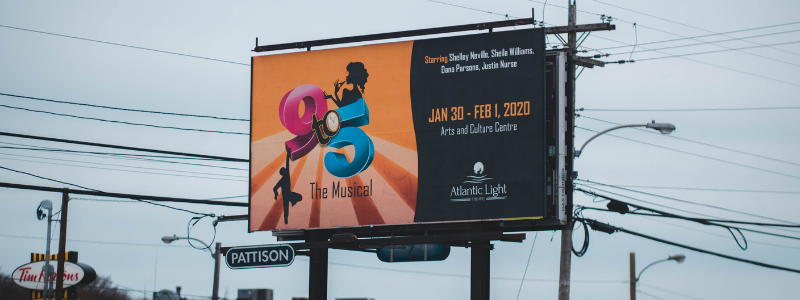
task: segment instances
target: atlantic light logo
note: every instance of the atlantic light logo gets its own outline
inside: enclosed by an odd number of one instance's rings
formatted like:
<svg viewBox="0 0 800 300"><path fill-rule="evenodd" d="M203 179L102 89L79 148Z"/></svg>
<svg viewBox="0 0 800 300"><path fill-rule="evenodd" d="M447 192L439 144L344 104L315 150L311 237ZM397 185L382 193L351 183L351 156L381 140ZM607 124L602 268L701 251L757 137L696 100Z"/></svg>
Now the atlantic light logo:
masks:
<svg viewBox="0 0 800 300"><path fill-rule="evenodd" d="M474 175L468 175L466 180L462 183L472 184L467 186L461 185L452 187L450 195L452 202L480 201L497 200L507 199L507 189L505 184L498 183L496 184L488 184L484 182L492 180L494 179L484 174L485 168L483 162L476 162L473 167ZM453 197L461 197L459 198L451 198Z"/></svg>

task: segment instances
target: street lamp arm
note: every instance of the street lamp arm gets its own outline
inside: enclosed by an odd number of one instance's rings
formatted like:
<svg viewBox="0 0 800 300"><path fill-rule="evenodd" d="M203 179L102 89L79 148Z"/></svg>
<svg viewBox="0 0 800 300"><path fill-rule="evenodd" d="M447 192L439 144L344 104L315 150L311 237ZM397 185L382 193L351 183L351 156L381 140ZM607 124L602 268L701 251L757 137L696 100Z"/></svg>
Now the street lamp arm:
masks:
<svg viewBox="0 0 800 300"><path fill-rule="evenodd" d="M640 271L636 278L636 282L638 282L643 272L650 267L658 263L665 262L672 259L669 258L667 259L659 260L652 263L648 265Z"/></svg>
<svg viewBox="0 0 800 300"><path fill-rule="evenodd" d="M608 132L619 129L623 128L634 127L646 127L649 125L647 124L631 124L627 125L622 125L610 128L603 131L599 132L590 138L582 145L580 149L575 152L575 157L579 157L583 150L589 142L590 142L597 137Z"/></svg>

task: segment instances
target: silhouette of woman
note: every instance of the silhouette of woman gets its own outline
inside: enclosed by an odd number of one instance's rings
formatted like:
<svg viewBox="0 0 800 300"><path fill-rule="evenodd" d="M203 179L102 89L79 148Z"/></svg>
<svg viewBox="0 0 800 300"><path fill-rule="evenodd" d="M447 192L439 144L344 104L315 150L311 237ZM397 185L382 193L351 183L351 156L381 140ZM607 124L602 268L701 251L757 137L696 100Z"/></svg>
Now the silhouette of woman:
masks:
<svg viewBox="0 0 800 300"><path fill-rule="evenodd" d="M273 189L275 200L277 200L279 187L282 191L282 197L284 212L284 223L288 225L289 203L292 207L298 202L302 201L302 196L298 193L291 191L291 178L289 168L289 163L290 159L289 152L287 150L286 167L282 167L279 171L281 178L277 183Z"/></svg>
<svg viewBox="0 0 800 300"><path fill-rule="evenodd" d="M334 87L335 91L333 95L325 94L326 99L332 99L339 108L354 103L363 97L363 93L365 93L365 85L369 75L363 63L359 62L350 62L346 68L348 74L344 82L340 82L337 78L334 83ZM339 92L344 84L352 84L352 89L344 88L341 94L341 99L339 96Z"/></svg>

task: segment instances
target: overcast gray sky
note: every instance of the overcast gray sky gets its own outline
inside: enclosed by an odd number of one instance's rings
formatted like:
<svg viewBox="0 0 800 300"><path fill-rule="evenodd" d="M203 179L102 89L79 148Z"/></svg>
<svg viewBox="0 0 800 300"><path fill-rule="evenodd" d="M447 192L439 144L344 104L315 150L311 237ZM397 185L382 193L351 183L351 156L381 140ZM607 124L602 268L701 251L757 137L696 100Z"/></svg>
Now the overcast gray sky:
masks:
<svg viewBox="0 0 800 300"><path fill-rule="evenodd" d="M0 25L16 27L248 64L257 36L261 45L491 21L530 16L533 7L536 19L555 25L567 24L566 0L549 0L546 11L538 0L468 1L442 0L462 8L429 1L131 1L0 1ZM621 112L583 111L576 125L596 131L613 126L594 119L626 124L655 120L677 124L673 136L780 160L771 160L635 130L617 131L615 135L685 152L679 152L608 136L595 140L575 162L581 178L616 185L781 191L796 193L754 193L641 188L656 194L799 223L800 168L797 109L749 111L659 112ZM0 93L130 108L240 118L249 118L249 66L141 50L0 27ZM798 106L800 43L654 60L649 58L756 46L742 40L644 52L648 49L702 43L690 39L638 46L631 57L638 62L585 70L577 81L577 107L589 109L668 109ZM182 241L166 247L159 241L163 235L184 235L191 214L139 203L76 200L70 206L68 250L79 251L81 260L122 286L139 290L170 289L181 285L186 295L211 295L213 261L207 253L190 248ZM651 268L641 280L642 299L745 299L794 298L800 274L767 269L653 242L621 233L591 232L591 243L585 257L572 259L572 299L621 299L628 295L628 252L637 252L637 268L672 254L686 253L684 264L667 263ZM578 23L599 23L598 13L614 16L617 31L592 33L583 44L589 54L631 52L631 48L606 48L789 23L799 21L797 1L665 1L583 0L578 3ZM0 165L105 191L192 198L247 195L247 171L0 148ZM382 264L374 255L333 250L330 255L329 297L371 297L377 299L466 299L469 295L469 251L455 247L447 260L441 262ZM69 139L243 158L249 153L247 136L151 128L61 117L0 107L1 131ZM725 229L680 221L586 211L585 216L662 238L752 260L800 269L800 241L746 233L749 249L741 251ZM47 224L36 220L34 210L44 198L61 205L58 194L0 188L0 271L7 273L29 260L29 253L45 251L44 238ZM234 298L239 288L273 288L276 300L307 295L308 262L301 256L288 268L244 270L221 269L221 296ZM122 121L247 133L248 123L115 111L50 103L0 96L0 104ZM539 232L520 299L556 299L559 256L559 234ZM492 254L492 299L514 299L536 234L530 232L524 244L498 243ZM269 232L247 233L246 222L229 222L218 225L215 239L227 246L275 243ZM763 222L770 220L615 189L627 196L714 217ZM748 39L763 45L800 41L800 32L789 32ZM108 150L2 137L0 142L88 151ZM1 182L58 186L62 185L3 170ZM800 23L729 34L736 38L800 30ZM181 208L221 215L246 214L246 209L174 204ZM210 242L214 234L208 217L196 226L191 236ZM577 205L603 207L587 196L576 194ZM593 134L577 128L578 144ZM242 163L209 163L220 166L247 169ZM716 35L697 39L708 42L733 38ZM630 54L618 54L604 60L629 60ZM125 166L94 165L78 161ZM800 235L767 228L771 232Z"/></svg>

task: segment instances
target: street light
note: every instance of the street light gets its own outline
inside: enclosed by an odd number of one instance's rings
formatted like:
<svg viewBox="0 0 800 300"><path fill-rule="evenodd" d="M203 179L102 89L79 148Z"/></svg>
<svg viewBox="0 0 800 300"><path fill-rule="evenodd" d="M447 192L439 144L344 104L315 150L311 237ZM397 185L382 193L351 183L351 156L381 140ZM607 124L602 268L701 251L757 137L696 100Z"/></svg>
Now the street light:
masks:
<svg viewBox="0 0 800 300"><path fill-rule="evenodd" d="M638 276L635 276L635 253L631 251L630 256L630 300L636 300L636 285L640 279L643 272L650 267L654 265L659 263L668 261L673 260L679 263L685 262L685 255L681 254L678 254L670 256L666 259L656 261L648 265L639 272Z"/></svg>
<svg viewBox="0 0 800 300"><path fill-rule="evenodd" d="M650 264L640 271L639 275L637 276L635 281L638 282L643 272L650 267L658 263L665 262L671 260L673 260L679 263L682 263L685 259L685 255L681 254L677 254L677 255L670 256L666 259L656 261Z"/></svg>
<svg viewBox="0 0 800 300"><path fill-rule="evenodd" d="M221 243L217 242L215 252L211 252L209 245L198 239L190 237L178 237L175 235L171 236L165 236L160 239L166 244L169 244L175 241L180 239L193 240L198 242L204 245L211 253L212 257L215 261L214 281L213 286L212 296L212 300L218 300L219 284L219 278L220 262L219 262L221 251Z"/></svg>
<svg viewBox="0 0 800 300"><path fill-rule="evenodd" d="M51 234L52 212L53 206L51 200L42 200L37 210L37 219L42 220L46 217L48 222L46 242L45 267L45 271L44 286L43 296L47 299L51 296L52 290L52 282L51 277L53 273L52 267L50 264L50 254ZM44 213L44 210L47 210L47 213Z"/></svg>
<svg viewBox="0 0 800 300"><path fill-rule="evenodd" d="M656 123L653 119L652 123L642 124L636 124L622 125L610 128L600 132L596 134L590 138L581 146L580 150L575 150L575 156L576 158L580 156L583 150L588 143L597 137L608 132L618 129L632 127L642 127L651 128L657 130L663 134L669 134L676 129L675 125L668 123Z"/></svg>

